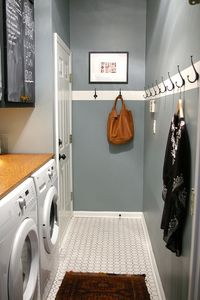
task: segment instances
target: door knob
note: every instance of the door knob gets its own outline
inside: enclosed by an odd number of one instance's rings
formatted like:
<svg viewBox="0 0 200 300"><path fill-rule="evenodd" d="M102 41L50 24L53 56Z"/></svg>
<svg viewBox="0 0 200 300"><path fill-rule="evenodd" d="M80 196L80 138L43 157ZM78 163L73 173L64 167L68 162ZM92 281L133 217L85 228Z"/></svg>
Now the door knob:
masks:
<svg viewBox="0 0 200 300"><path fill-rule="evenodd" d="M63 159L64 161L66 159L66 155L64 154L60 155L62 154L59 154L59 160Z"/></svg>
<svg viewBox="0 0 200 300"><path fill-rule="evenodd" d="M63 144L61 139L59 137L59 143L58 141L59 145L60 146Z"/></svg>

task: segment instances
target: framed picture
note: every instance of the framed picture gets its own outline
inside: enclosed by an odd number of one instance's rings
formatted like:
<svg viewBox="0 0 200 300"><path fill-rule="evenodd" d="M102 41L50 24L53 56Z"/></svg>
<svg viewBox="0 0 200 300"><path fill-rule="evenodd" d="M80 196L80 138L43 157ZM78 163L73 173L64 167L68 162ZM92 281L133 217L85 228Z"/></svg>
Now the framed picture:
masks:
<svg viewBox="0 0 200 300"><path fill-rule="evenodd" d="M128 83L128 52L89 52L89 83Z"/></svg>

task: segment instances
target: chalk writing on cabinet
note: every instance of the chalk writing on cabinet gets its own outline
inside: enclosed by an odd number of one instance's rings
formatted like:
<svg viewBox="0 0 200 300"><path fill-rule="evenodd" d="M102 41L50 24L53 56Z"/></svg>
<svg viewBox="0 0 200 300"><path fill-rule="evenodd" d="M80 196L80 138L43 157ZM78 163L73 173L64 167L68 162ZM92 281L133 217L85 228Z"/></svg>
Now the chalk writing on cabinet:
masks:
<svg viewBox="0 0 200 300"><path fill-rule="evenodd" d="M7 95L8 101L13 102L34 102L35 94L35 58L34 15L34 8L33 1L27 0L6 0L6 29L7 51Z"/></svg>

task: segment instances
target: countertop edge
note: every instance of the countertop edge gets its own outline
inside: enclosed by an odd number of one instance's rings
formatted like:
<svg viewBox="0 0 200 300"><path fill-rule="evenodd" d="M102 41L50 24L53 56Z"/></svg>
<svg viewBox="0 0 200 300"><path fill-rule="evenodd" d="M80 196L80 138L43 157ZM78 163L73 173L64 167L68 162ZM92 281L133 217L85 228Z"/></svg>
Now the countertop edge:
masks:
<svg viewBox="0 0 200 300"><path fill-rule="evenodd" d="M55 154L51 153L42 153L38 154L34 153L31 154L27 153L28 154L22 153L18 154L6 154L5 156L9 157L9 158L13 156L14 157L18 157L27 156L27 159L32 157L36 157L43 156L45 157L39 162L41 163L37 164L24 175L18 180L12 184L7 188L2 191L2 193L0 189L0 201L8 194L28 178L35 172L48 162L50 160L55 157ZM2 177L4 176L2 175L1 175ZM3 158L3 155L2 156Z"/></svg>

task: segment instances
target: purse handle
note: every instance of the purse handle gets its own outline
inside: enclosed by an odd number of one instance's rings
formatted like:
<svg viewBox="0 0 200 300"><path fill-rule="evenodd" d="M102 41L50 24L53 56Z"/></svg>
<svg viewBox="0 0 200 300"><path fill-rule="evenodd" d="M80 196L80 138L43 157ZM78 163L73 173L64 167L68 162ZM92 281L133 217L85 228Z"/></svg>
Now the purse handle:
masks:
<svg viewBox="0 0 200 300"><path fill-rule="evenodd" d="M123 99L122 95L118 95L115 100L112 110L113 110L117 111L116 110L117 101L120 99L122 103L122 105L121 109L126 109L125 103Z"/></svg>

